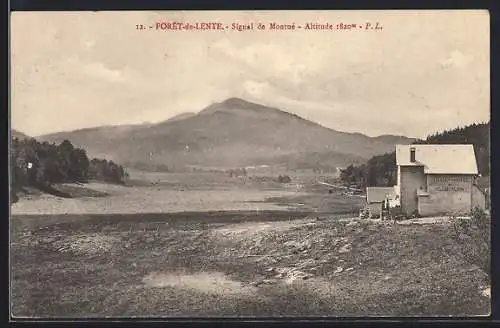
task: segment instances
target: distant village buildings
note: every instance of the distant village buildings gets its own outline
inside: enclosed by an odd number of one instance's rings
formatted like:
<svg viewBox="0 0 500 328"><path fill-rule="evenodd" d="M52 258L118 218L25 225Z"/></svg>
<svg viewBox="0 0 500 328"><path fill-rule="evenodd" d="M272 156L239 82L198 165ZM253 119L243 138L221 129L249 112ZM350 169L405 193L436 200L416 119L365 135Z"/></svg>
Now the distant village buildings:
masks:
<svg viewBox="0 0 500 328"><path fill-rule="evenodd" d="M399 207L401 214L407 217L417 214L421 216L454 215L466 215L475 207L486 209L488 198L484 190L479 187L476 183L479 174L473 145L465 144L441 145L424 144L420 145L396 145L397 185L389 188L367 187L367 207L374 216L381 213L383 206L393 207Z"/></svg>

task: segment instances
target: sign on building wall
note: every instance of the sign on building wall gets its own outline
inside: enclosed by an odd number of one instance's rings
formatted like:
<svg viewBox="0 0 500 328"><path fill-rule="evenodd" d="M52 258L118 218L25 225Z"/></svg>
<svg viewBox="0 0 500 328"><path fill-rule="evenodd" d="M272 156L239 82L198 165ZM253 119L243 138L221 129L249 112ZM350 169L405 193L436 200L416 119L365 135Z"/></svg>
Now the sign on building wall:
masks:
<svg viewBox="0 0 500 328"><path fill-rule="evenodd" d="M466 192L470 191L471 180L471 176L429 176L429 192L449 192L447 191L456 192Z"/></svg>

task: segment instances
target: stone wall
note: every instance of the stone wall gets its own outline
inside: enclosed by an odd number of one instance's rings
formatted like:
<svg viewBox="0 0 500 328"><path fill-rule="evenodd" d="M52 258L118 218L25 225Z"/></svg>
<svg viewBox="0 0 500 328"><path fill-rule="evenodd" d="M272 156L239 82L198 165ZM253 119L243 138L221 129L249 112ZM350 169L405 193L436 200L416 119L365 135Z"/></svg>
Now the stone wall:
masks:
<svg viewBox="0 0 500 328"><path fill-rule="evenodd" d="M465 215L469 213L472 207L472 176L468 175L427 175L427 195L418 197L418 211L421 216L448 215Z"/></svg>

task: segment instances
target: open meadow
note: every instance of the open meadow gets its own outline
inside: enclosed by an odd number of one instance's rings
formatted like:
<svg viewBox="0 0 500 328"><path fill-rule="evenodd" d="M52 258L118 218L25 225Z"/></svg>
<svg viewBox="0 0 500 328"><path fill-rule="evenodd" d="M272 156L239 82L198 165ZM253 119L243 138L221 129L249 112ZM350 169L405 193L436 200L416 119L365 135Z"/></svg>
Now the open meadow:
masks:
<svg viewBox="0 0 500 328"><path fill-rule="evenodd" d="M489 284L487 275L464 259L451 235L450 223L446 220L393 222L356 219L363 198L343 196L317 185L318 176L292 176L292 183L280 184L262 177L229 178L225 175L195 173L185 174L152 174L135 172L126 186L94 183L81 186L63 185L59 187L74 198L63 198L30 192L12 206L11 235L11 260L12 315L23 317L117 317L128 316L149 317L172 316L390 316L487 315L490 311L490 298L483 292Z"/></svg>

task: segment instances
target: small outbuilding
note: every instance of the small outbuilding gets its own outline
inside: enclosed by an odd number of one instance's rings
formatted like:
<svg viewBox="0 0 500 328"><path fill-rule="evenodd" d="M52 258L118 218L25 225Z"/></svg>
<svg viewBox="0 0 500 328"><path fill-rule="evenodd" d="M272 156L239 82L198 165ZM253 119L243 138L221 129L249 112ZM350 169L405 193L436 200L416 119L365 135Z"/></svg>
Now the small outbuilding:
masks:
<svg viewBox="0 0 500 328"><path fill-rule="evenodd" d="M392 202L396 197L396 191L395 187L366 187L366 205L365 209L366 209L370 212L371 216L378 217L382 214L383 208L385 206L393 205L388 203Z"/></svg>

